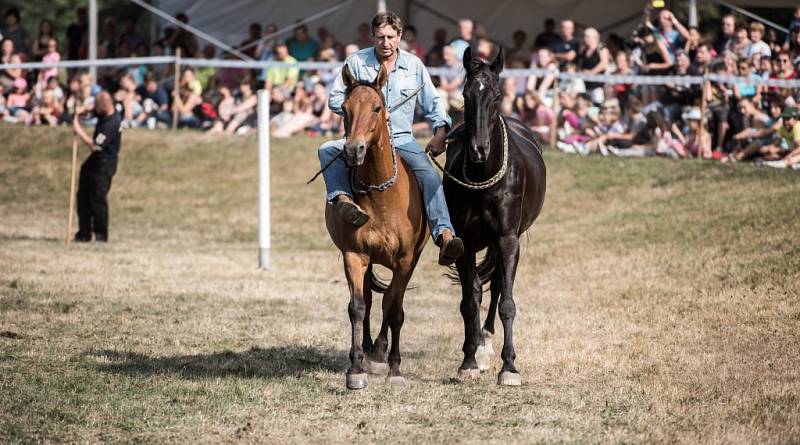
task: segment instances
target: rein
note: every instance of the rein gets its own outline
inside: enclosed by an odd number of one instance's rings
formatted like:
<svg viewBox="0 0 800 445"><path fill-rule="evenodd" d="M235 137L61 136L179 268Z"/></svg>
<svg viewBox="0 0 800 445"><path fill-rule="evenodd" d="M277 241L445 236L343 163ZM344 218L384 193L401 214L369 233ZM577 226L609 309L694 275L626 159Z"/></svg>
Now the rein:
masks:
<svg viewBox="0 0 800 445"><path fill-rule="evenodd" d="M387 108L387 123L389 134L389 140L392 147L392 152L394 172L393 176L388 180L377 186L365 184L357 175L354 168L352 169L351 178L352 182L358 181L359 185L366 188L355 190L355 192L361 194L366 194L373 190L383 191L392 186L396 182L398 170L395 149L392 139L392 130L390 114L398 108L417 95L424 85L420 85L414 92L407 97L397 102L393 105ZM337 160L343 156L345 150L342 150L315 174L306 184L310 184L315 180Z"/></svg>
<svg viewBox="0 0 800 445"><path fill-rule="evenodd" d="M464 153L464 161L462 167L462 173L465 181L460 180L450 173L428 152L430 158L433 162L443 173L447 177L462 187L473 190L482 190L487 189L497 184L505 175L507 171L509 155L508 132L504 119L501 114L500 119L503 136L503 162L499 171L486 181L476 182L470 181L467 177L467 153Z"/></svg>

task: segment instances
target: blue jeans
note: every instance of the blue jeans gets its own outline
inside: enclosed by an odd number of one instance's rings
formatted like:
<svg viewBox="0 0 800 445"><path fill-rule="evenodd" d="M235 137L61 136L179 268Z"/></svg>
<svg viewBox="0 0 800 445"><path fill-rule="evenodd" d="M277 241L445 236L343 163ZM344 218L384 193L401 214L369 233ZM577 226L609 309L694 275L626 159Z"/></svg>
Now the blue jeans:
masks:
<svg viewBox="0 0 800 445"><path fill-rule="evenodd" d="M414 173L421 190L432 238L436 241L445 229L450 229L455 237L455 232L451 223L440 176L435 171L429 160L428 156L418 144L412 140L395 145L396 151ZM344 158L339 158L323 172L327 193L327 199L331 204L340 195L353 196L350 179ZM319 161L323 167L343 150L345 139L325 142L318 150ZM374 190L372 193L381 193Z"/></svg>

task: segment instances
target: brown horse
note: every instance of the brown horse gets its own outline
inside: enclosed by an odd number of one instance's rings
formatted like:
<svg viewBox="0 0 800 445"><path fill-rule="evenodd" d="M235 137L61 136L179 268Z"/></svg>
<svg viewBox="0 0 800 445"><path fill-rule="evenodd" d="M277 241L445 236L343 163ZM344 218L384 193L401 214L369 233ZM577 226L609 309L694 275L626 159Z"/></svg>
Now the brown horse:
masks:
<svg viewBox="0 0 800 445"><path fill-rule="evenodd" d="M428 229L418 184L403 161L394 152L387 123L388 116L381 88L389 78L386 70L382 67L373 83L354 80L346 64L341 75L347 87L343 107L347 140L344 146L345 160L353 173L352 178L355 200L371 216L367 223L359 228L343 220L331 205L326 206L325 216L327 228L333 241L343 254L344 266L351 297L348 310L352 331L350 355L351 365L346 374L346 384L348 389L362 389L368 385L367 371L374 373L388 373L387 381L393 383L405 382L399 368L401 361L399 345L400 331L404 321L403 300L406 288L428 237ZM378 337L372 343L369 321L373 290L384 293L382 305L383 319ZM374 263L392 269L393 275L388 287L378 281L371 270ZM385 355L387 344L388 329L391 329L391 344L387 367Z"/></svg>

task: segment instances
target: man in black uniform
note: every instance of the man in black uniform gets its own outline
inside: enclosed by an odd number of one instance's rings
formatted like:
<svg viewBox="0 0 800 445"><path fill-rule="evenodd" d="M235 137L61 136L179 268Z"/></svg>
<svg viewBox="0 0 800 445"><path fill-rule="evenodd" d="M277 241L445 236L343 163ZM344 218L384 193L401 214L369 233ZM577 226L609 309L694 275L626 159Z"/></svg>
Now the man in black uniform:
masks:
<svg viewBox="0 0 800 445"><path fill-rule="evenodd" d="M86 242L91 241L93 232L97 242L106 242L108 238L108 207L106 198L111 185L112 178L116 171L118 154L120 149L121 137L121 117L116 111L110 93L102 92L95 97L95 112L98 118L93 137L91 139L81 126L77 118L73 120L73 128L76 134L90 150L91 154L81 166L79 185L77 196L77 208L79 220L79 230L73 239L77 242ZM84 111L79 107L74 114L79 115Z"/></svg>

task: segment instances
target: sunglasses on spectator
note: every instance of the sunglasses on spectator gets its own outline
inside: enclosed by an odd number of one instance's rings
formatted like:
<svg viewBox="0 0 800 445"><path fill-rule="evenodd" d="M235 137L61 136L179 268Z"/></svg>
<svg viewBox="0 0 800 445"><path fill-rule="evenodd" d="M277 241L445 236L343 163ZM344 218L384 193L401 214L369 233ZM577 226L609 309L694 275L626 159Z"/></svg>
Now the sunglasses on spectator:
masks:
<svg viewBox="0 0 800 445"><path fill-rule="evenodd" d="M786 58L781 58L778 60L782 63L786 63L790 62L790 59Z"/></svg>

